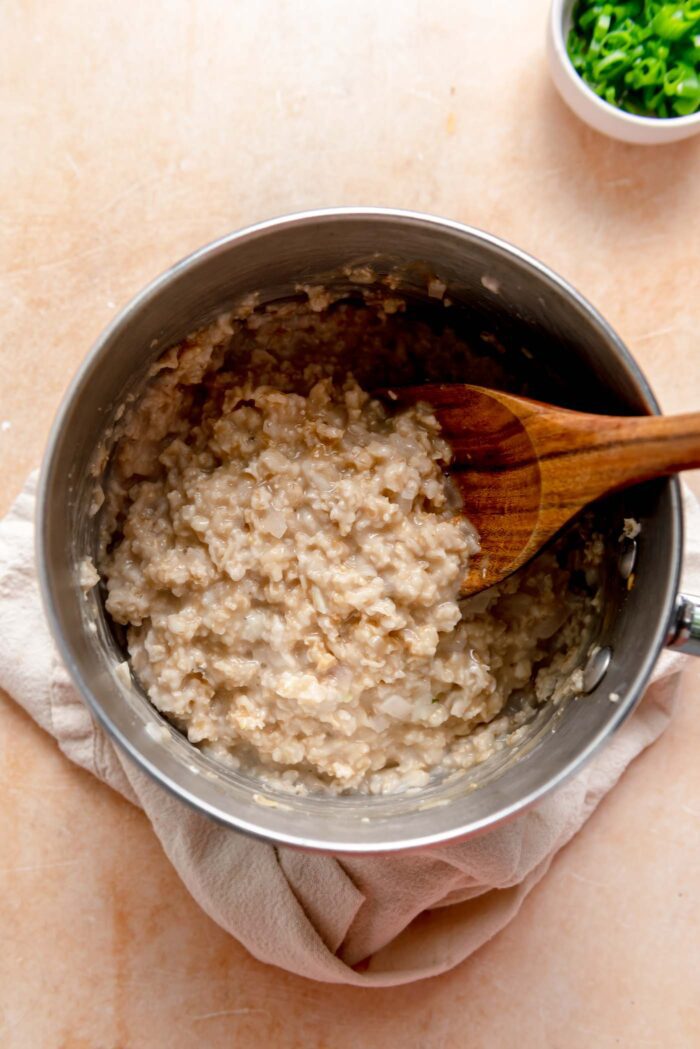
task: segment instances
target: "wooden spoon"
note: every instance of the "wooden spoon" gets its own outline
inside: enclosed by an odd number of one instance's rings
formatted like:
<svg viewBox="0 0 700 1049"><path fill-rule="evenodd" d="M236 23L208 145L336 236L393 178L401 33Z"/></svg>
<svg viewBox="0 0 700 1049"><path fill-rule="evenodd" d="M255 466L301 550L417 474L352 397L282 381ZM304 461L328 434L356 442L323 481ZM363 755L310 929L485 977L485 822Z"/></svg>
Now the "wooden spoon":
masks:
<svg viewBox="0 0 700 1049"><path fill-rule="evenodd" d="M470 595L495 584L526 563L585 505L611 492L659 476L700 466L700 412L676 416L613 417L579 413L493 390L461 384L436 384L392 389L382 393L395 407L424 402L431 406L454 453L448 471L461 490L466 515L480 533L482 553L473 558L461 591Z"/></svg>

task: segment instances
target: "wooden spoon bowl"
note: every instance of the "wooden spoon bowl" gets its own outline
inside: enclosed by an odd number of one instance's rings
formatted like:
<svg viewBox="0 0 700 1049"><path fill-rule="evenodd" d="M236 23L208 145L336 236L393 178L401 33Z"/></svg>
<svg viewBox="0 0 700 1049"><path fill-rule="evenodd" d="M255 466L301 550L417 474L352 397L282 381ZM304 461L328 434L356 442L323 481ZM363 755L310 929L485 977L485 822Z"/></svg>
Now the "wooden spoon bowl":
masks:
<svg viewBox="0 0 700 1049"><path fill-rule="evenodd" d="M677 416L618 417L579 413L493 390L462 384L435 384L391 389L393 407L426 402L433 410L454 456L447 470L460 489L466 515L480 533L481 554L472 559L461 591L471 595L498 582L526 563L583 507L606 494L657 477L700 466L700 412Z"/></svg>

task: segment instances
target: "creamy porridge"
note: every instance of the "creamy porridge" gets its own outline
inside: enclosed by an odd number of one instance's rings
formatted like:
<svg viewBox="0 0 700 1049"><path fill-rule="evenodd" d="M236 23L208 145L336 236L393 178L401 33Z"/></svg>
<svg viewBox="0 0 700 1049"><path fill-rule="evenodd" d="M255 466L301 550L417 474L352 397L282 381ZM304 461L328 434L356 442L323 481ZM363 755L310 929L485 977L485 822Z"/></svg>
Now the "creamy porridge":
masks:
<svg viewBox="0 0 700 1049"><path fill-rule="evenodd" d="M425 785L435 771L464 770L505 744L537 703L580 688L580 652L596 610L594 573L600 545L589 539L546 553L504 584L461 602L459 584L479 543L442 468L450 456L432 412L425 405L394 413L367 393L369 361L391 360L400 373L410 367L416 345L438 338L435 353L455 351L454 337L416 329L414 346L410 334L379 307L334 306L314 288L307 305L293 303L225 316L160 359L140 400L124 417L113 459L104 513L104 545L97 565L107 590L107 611L126 631L131 666L155 706L207 754L290 788L379 793ZM510 698L527 687L527 698L506 711Z"/></svg>

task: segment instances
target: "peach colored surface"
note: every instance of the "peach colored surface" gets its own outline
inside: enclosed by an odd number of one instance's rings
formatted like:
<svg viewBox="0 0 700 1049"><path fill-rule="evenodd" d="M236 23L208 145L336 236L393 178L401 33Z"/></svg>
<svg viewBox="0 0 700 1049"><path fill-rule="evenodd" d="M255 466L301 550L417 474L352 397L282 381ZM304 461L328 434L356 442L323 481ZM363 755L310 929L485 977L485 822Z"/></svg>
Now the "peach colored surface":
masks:
<svg viewBox="0 0 700 1049"><path fill-rule="evenodd" d="M546 0L434 0L429 4L398 2L158 0L56 0L49 4L8 2L0 7L0 365L0 512L7 508L27 471L37 463L58 398L90 343L120 305L175 258L239 225L285 211L320 205L370 203L425 209L486 227L542 257L589 295L628 341L667 410L697 407L700 384L700 138L652 152L601 139L570 116L548 83L542 55ZM0 1045L9 1049L121 1049L270 1045L286 1049L509 1047L698 1047L700 1041L700 667L688 669L677 719L663 739L637 762L553 868L509 928L456 971L414 987L376 991L321 987L259 964L197 909L165 861L142 814L67 762L49 739L3 696L0 701Z"/></svg>

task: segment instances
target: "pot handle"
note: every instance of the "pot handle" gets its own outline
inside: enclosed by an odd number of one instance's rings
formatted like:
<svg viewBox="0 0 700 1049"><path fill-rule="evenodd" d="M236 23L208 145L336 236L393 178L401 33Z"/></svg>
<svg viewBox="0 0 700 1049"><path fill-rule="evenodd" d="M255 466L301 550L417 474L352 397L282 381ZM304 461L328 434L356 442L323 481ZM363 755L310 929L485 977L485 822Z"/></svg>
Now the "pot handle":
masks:
<svg viewBox="0 0 700 1049"><path fill-rule="evenodd" d="M676 610L672 623L667 645L670 649L700 657L700 597L691 595L679 594L677 599Z"/></svg>

